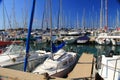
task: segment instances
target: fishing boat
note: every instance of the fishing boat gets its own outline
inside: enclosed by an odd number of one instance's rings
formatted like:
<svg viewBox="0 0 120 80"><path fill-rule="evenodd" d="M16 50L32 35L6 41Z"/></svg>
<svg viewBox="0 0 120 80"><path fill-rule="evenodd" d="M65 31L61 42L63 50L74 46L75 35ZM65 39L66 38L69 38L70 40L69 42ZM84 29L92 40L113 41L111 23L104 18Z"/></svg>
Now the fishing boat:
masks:
<svg viewBox="0 0 120 80"><path fill-rule="evenodd" d="M11 44L10 46L6 48L5 53L4 51L1 55L0 53L0 67L5 67L19 70L23 70L23 66L25 55L25 46L21 45ZM39 50L34 51L32 50L30 51L28 57L29 55L29 60L28 58L29 63L28 70L31 71L36 65L41 63L47 58L49 53L45 52L47 51Z"/></svg>
<svg viewBox="0 0 120 80"><path fill-rule="evenodd" d="M105 80L120 80L120 54L117 54L116 52L116 55L112 49L107 55L103 55L99 56L97 66L98 71L98 75Z"/></svg>

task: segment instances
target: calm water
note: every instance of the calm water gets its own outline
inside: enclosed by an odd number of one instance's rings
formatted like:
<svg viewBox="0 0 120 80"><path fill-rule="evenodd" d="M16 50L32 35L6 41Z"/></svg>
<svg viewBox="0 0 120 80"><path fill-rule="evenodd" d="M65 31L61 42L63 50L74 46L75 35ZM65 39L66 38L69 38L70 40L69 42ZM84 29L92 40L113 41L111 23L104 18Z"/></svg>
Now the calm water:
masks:
<svg viewBox="0 0 120 80"><path fill-rule="evenodd" d="M74 44L67 44L69 45L65 45L63 48L67 51L73 51L79 54L77 55L80 56L83 52L87 52L93 54L94 54L95 57L106 53L110 52L110 50L112 50L116 53L120 52L120 46L104 45L100 45L96 44L91 45L93 44L78 44L80 45ZM41 49L50 50L50 48L49 44L44 43L46 44L37 44L35 47L35 49Z"/></svg>

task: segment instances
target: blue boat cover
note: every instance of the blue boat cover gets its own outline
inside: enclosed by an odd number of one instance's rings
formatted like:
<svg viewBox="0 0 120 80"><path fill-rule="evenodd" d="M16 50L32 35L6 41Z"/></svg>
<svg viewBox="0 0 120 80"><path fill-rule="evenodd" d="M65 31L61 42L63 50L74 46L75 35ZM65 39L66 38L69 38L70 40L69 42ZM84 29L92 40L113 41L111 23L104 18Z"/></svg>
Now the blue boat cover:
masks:
<svg viewBox="0 0 120 80"><path fill-rule="evenodd" d="M65 46L65 42L63 42L59 45L57 46L56 47L54 43L52 43L52 53L55 53L56 52L64 46Z"/></svg>
<svg viewBox="0 0 120 80"><path fill-rule="evenodd" d="M90 38L89 37L85 35L86 36L82 36L77 39L79 40L89 40Z"/></svg>

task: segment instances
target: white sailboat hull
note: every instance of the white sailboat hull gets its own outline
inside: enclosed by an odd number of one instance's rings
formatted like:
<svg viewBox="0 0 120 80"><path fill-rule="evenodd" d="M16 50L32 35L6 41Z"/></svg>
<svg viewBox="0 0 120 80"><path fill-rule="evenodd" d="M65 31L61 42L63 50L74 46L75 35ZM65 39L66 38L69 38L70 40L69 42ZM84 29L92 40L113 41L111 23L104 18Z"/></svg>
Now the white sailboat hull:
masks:
<svg viewBox="0 0 120 80"><path fill-rule="evenodd" d="M110 39L101 39L97 38L96 41L98 44L102 45L106 45L110 44Z"/></svg>
<svg viewBox="0 0 120 80"><path fill-rule="evenodd" d="M78 45L79 43L83 44L81 43L87 43L89 41L87 40L77 40Z"/></svg>
<svg viewBox="0 0 120 80"><path fill-rule="evenodd" d="M74 43L76 39L74 38L72 38L68 39L70 38L66 38L62 40L64 41L68 44L70 44Z"/></svg>
<svg viewBox="0 0 120 80"><path fill-rule="evenodd" d="M24 66L24 57L18 57L20 58L14 57L12 59L12 56L10 60L10 57L6 56L3 57L4 59L4 61L0 62L0 67L2 67L14 69L19 70L23 70ZM29 58L28 61L28 71L30 71L35 68L38 64L42 63L47 57L48 56L38 56L40 57L36 56L33 56ZM0 58L2 61L2 57L1 55Z"/></svg>
<svg viewBox="0 0 120 80"><path fill-rule="evenodd" d="M50 76L62 77L67 77L67 75L71 72L74 67L75 64L72 65L68 67L68 68L58 72Z"/></svg>
<svg viewBox="0 0 120 80"><path fill-rule="evenodd" d="M42 74L47 73L51 76L61 77L65 77L73 68L77 60L77 58L76 53L71 52L67 52L67 53L63 51L60 50L60 53L59 51L57 55L56 52L54 58L56 60L53 60L49 58L45 60L43 64L39 65L37 68L36 67L34 71L33 69L33 73L38 74Z"/></svg>

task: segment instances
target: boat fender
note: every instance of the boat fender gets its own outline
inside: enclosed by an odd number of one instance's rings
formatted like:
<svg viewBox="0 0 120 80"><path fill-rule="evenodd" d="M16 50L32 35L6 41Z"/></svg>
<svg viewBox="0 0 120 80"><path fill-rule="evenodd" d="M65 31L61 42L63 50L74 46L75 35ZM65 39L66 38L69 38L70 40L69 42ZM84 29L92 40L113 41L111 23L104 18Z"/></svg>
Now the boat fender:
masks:
<svg viewBox="0 0 120 80"><path fill-rule="evenodd" d="M44 79L49 80L50 78L49 74L47 72L42 75L44 75Z"/></svg>
<svg viewBox="0 0 120 80"><path fill-rule="evenodd" d="M15 62L17 60L14 58L12 58L12 61Z"/></svg>
<svg viewBox="0 0 120 80"><path fill-rule="evenodd" d="M95 75L95 80L104 80L97 72Z"/></svg>

